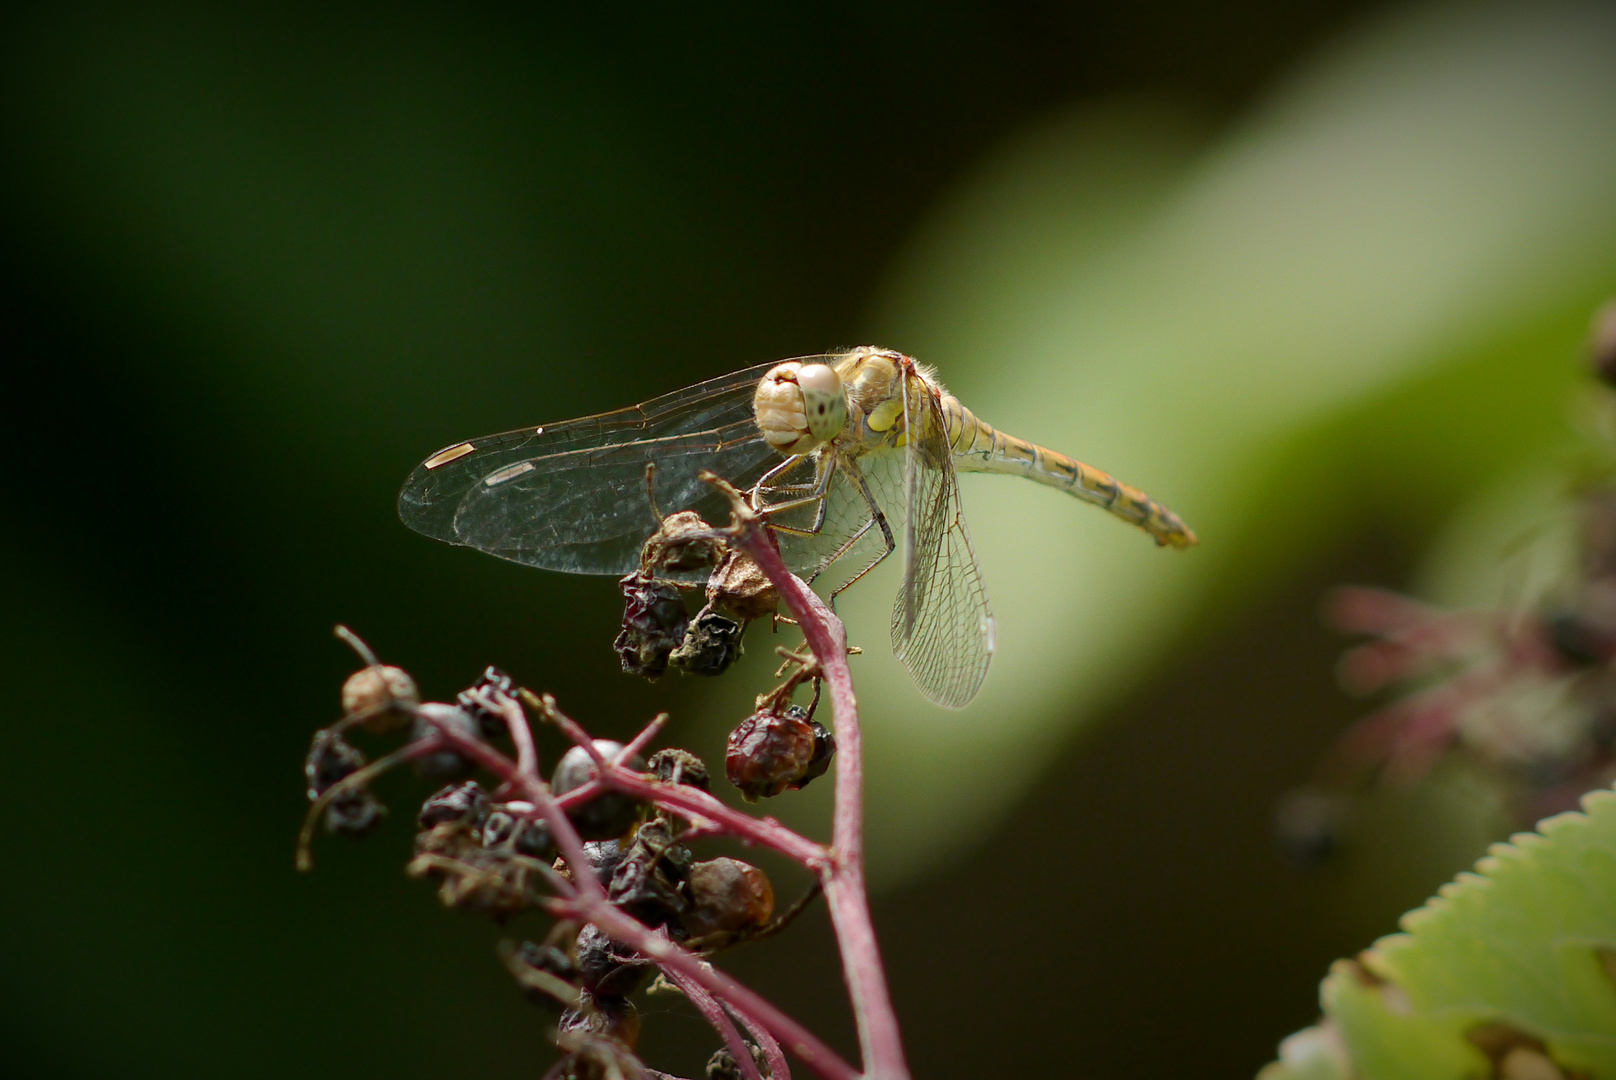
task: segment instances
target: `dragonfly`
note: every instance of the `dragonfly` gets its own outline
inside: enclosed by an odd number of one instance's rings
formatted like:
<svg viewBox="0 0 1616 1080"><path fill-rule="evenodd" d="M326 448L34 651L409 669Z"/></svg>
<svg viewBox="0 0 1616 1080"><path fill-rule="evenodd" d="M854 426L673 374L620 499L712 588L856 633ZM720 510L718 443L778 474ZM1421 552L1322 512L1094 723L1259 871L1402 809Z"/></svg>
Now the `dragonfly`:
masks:
<svg viewBox="0 0 1616 1080"><path fill-rule="evenodd" d="M688 509L713 522L728 514L726 497L701 477L710 470L743 491L773 529L788 567L811 582L829 573L833 599L899 550L902 576L891 614L891 647L925 697L944 707L963 707L978 693L995 649L995 622L966 524L957 481L959 471L1017 474L1097 505L1148 533L1161 546L1184 549L1197 543L1195 535L1173 511L1097 468L993 428L946 390L931 368L891 349L861 347L752 366L619 410L462 441L433 454L418 465L401 489L397 508L405 525L434 539L473 548L513 562L562 572L621 576L638 571L642 546L659 524L662 510Z"/></svg>

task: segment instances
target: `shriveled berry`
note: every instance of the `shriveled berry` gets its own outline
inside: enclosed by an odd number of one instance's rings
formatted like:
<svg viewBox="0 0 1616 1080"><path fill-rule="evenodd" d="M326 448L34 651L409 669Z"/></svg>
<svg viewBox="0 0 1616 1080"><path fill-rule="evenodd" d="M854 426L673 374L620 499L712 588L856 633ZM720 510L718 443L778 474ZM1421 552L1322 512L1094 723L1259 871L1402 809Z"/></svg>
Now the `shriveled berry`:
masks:
<svg viewBox="0 0 1616 1080"><path fill-rule="evenodd" d="M566 1010L558 1021L558 1042L569 1041L568 1036L587 1035L608 1038L631 1050L637 1045L641 1024L637 1010L631 1002L625 999L585 994L583 1003L579 1008ZM611 1069L593 1069L569 1074L588 1078L631 1075L621 1064Z"/></svg>
<svg viewBox="0 0 1616 1080"><path fill-rule="evenodd" d="M512 678L493 666L488 666L476 684L457 695L458 706L475 720L484 738L494 738L507 732L507 724L503 717L482 704L479 698L488 698L497 701L512 699L516 693Z"/></svg>
<svg viewBox="0 0 1616 1080"><path fill-rule="evenodd" d="M802 777L791 785L795 789L801 789L813 780L825 774L829 769L837 749L835 735L817 721L809 721L814 734L814 750Z"/></svg>
<svg viewBox="0 0 1616 1080"><path fill-rule="evenodd" d="M439 824L452 821L467 823L474 828L481 828L490 811L490 804L487 794L475 780L446 786L435 793L424 802L418 814L418 824L421 829L428 829Z"/></svg>
<svg viewBox="0 0 1616 1080"><path fill-rule="evenodd" d="M308 797L312 802L335 784L363 767L367 763L364 754L336 734L326 730L315 732L304 768Z"/></svg>
<svg viewBox="0 0 1616 1080"><path fill-rule="evenodd" d="M325 824L329 832L357 838L368 833L380 825L386 814L386 807L367 789L360 789L339 796L332 801L325 813Z"/></svg>
<svg viewBox="0 0 1616 1080"><path fill-rule="evenodd" d="M614 840L587 842L583 845L585 857L589 860L590 867L603 888L608 886L616 869L626 856L627 851Z"/></svg>
<svg viewBox="0 0 1616 1080"><path fill-rule="evenodd" d="M777 610L779 602L778 592L751 557L742 549L731 549L709 578L706 594L708 606L720 608L744 622L763 617Z"/></svg>
<svg viewBox="0 0 1616 1080"><path fill-rule="evenodd" d="M701 613L690 623L683 639L668 657L668 665L687 674L714 676L722 674L742 653L741 639L744 627L734 619L707 609Z"/></svg>
<svg viewBox="0 0 1616 1080"><path fill-rule="evenodd" d="M668 515L662 519L657 530L647 540L642 550L642 569L651 573L692 571L714 566L720 562L727 547L725 539L694 511L685 510Z"/></svg>
<svg viewBox="0 0 1616 1080"><path fill-rule="evenodd" d="M799 716L764 711L751 715L729 734L726 752L726 775L748 801L773 796L804 782L817 751L822 753L813 724Z"/></svg>
<svg viewBox="0 0 1616 1080"><path fill-rule="evenodd" d="M580 931L573 952L580 982L583 988L596 999L623 998L634 992L649 974L652 967L634 950L618 946L591 923Z"/></svg>
<svg viewBox="0 0 1616 1080"><path fill-rule="evenodd" d="M407 707L417 705L421 699L413 678L400 668L378 664L364 668L348 677L341 690L342 707L346 714L371 713L363 725L373 733L384 733L400 726L407 715Z"/></svg>
<svg viewBox="0 0 1616 1080"><path fill-rule="evenodd" d="M676 586L636 573L622 578L619 585L626 600L621 631L613 643L626 673L643 676L654 680L667 670L670 655L684 640L689 620L682 596Z"/></svg>
<svg viewBox="0 0 1616 1080"><path fill-rule="evenodd" d="M656 927L677 923L686 903L678 887L691 858L688 850L675 844L671 830L666 823L654 819L639 829L624 858L613 873L608 889L608 897L614 904L646 925Z"/></svg>
<svg viewBox="0 0 1616 1080"><path fill-rule="evenodd" d="M689 785L703 791L710 791L710 780L706 765L700 758L686 750L675 748L667 748L654 753L647 763L648 771L660 781Z"/></svg>
<svg viewBox="0 0 1616 1080"><path fill-rule="evenodd" d="M628 796L616 791L603 791L587 803L569 810L568 817L583 839L601 841L621 836L638 820L641 804ZM582 746L573 746L558 762L551 778L551 789L554 794L561 795L576 789L597 778L599 773L594 761ZM608 740L594 740L594 745L602 757L611 762L624 748L622 744ZM627 768L639 771L644 769L644 762L636 757L621 763Z"/></svg>
<svg viewBox="0 0 1616 1080"><path fill-rule="evenodd" d="M692 938L717 933L731 933L760 928L768 923L773 914L774 898L772 886L762 870L739 860L722 857L692 864L687 874L684 887L689 903L681 919Z"/></svg>
<svg viewBox="0 0 1616 1080"><path fill-rule="evenodd" d="M443 726L468 738L478 738L477 721L458 707L441 703L425 703L418 707L419 714L412 725L412 741L436 738L439 728L429 721L429 717ZM446 780L461 779L475 769L474 764L458 752L451 749L443 749L415 759L416 771L424 778Z"/></svg>
<svg viewBox="0 0 1616 1080"><path fill-rule="evenodd" d="M529 816L534 809L533 804L523 801L513 801L498 807L511 816L514 820L509 842L512 851L518 854L546 861L552 861L555 857L555 849L548 826L543 819Z"/></svg>

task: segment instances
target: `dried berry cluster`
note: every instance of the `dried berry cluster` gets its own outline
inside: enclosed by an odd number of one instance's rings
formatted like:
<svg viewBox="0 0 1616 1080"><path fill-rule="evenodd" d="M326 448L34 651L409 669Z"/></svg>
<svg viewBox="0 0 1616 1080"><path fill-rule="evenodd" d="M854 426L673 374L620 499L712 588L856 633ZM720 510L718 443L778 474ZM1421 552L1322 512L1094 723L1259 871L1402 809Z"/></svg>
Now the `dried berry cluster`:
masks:
<svg viewBox="0 0 1616 1080"><path fill-rule="evenodd" d="M690 510L666 516L645 546L640 570L619 581L626 602L621 632L614 643L625 672L654 680L671 668L684 673L715 676L723 673L740 656L742 636L747 622L774 613L779 599L773 586L744 551L730 547L714 529ZM687 611L681 590L695 588L688 575L707 570L706 603L693 617Z"/></svg>
<svg viewBox="0 0 1616 1080"><path fill-rule="evenodd" d="M668 747L642 757L668 718L659 716L629 745L591 738L546 696L535 696L492 667L451 703L424 702L407 672L378 662L362 641L338 628L366 663L342 687L343 718L315 734L304 768L311 810L300 841L299 863L306 868L313 828L358 837L373 831L388 814L372 788L380 774L408 762L420 777L443 784L420 802L409 875L434 880L442 904L505 922L531 910L553 917L539 939L502 941L499 955L526 997L558 1014L553 1038L562 1056L550 1075L555 1078L662 1077L635 1057L641 1020L632 998L660 968L663 985L684 993L726 1039L707 1067L708 1077L787 1080L785 1060L767 1025L731 999L718 1000L689 967L670 961L663 951L674 946L692 963L779 929L818 893L820 871L834 863L824 849L768 819L752 819L712 798L708 765L689 751ZM647 547L643 572L623 581L628 604L617 649L642 674L668 665L691 671L721 670L734 658L743 621L771 611L777 599L756 565L689 514L671 516ZM816 658L787 652L780 682L730 736L724 771L749 802L803 786L829 769L836 739L812 717L821 674ZM735 858L696 856L701 840L722 835L774 846L815 871L816 881L793 909L777 917L774 887L761 869ZM711 567L707 608L687 620L678 585L655 575ZM543 780L530 718L557 730L572 743ZM370 739L401 738L401 744L372 762L351 739L361 734ZM815 689L807 709L790 701L805 684Z"/></svg>
<svg viewBox="0 0 1616 1080"><path fill-rule="evenodd" d="M1418 688L1349 728L1327 757L1315 782L1290 793L1281 803L1277 824L1282 845L1303 863L1315 862L1337 848L1358 792L1378 783L1412 784L1445 759L1459 757L1476 764L1502 783L1523 826L1575 805L1584 792L1616 781L1616 436L1616 301L1596 316L1590 343L1591 370L1602 386L1595 402L1604 442L1574 488L1574 509L1578 523L1576 564L1544 599L1525 607L1445 611L1387 591L1358 588L1340 590L1330 603L1329 620L1340 629L1373 638L1342 656L1340 681L1351 693L1368 694L1396 686Z"/></svg>

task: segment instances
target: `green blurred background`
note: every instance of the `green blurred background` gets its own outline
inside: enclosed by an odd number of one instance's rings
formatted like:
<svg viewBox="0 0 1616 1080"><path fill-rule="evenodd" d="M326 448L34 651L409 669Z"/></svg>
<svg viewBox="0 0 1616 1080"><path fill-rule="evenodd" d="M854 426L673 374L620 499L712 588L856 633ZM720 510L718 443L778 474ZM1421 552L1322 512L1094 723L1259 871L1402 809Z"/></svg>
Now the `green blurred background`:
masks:
<svg viewBox="0 0 1616 1080"><path fill-rule="evenodd" d="M1379 800L1347 855L1307 878L1287 870L1268 841L1270 807L1360 707L1336 692L1316 597L1337 581L1453 585L1479 559L1443 529L1554 480L1589 312L1616 288L1616 10L1607 4L1029 3L776 6L53 5L4 17L6 393L3 674L12 848L0 897L0 1065L8 1076L538 1076L549 1063L544 1015L521 1002L493 957L494 928L439 910L427 887L399 873L410 843L401 815L362 845L321 842L314 875L292 873L303 751L352 665L329 631L347 621L441 698L495 662L607 735L672 710L674 739L712 756L770 670L767 630L725 680L643 685L616 672L617 593L610 581L547 575L423 541L395 521L396 486L422 456L461 437L598 411L776 356L876 341L924 358L984 417L1116 472L1184 513L1204 547L1175 555L1054 493L994 477L966 477L965 501L1001 625L1000 652L979 701L959 714L926 706L887 655L888 578L848 596L868 732L876 914L917 1075L1250 1076L1314 1011L1326 962L1380 934L1505 827L1458 784ZM818 912L786 936L736 952L728 966L846 1048L852 1043L829 934ZM652 999L644 1051L653 1065L695 1074L715 1040L677 1004ZM808 830L824 829L826 784L770 807ZM402 776L383 791L402 812L424 791Z"/></svg>

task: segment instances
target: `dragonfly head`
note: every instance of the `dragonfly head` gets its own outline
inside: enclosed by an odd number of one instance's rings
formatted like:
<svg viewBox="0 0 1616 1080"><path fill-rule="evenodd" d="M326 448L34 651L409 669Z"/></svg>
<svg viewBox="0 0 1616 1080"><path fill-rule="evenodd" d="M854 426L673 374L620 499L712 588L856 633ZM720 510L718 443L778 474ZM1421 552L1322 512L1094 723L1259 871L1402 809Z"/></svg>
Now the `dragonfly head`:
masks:
<svg viewBox="0 0 1616 1080"><path fill-rule="evenodd" d="M757 424L765 439L777 450L786 455L804 454L830 443L842 430L847 420L847 394L841 378L833 368L824 364L787 361L772 368L760 382L754 396L754 411Z"/></svg>

